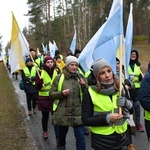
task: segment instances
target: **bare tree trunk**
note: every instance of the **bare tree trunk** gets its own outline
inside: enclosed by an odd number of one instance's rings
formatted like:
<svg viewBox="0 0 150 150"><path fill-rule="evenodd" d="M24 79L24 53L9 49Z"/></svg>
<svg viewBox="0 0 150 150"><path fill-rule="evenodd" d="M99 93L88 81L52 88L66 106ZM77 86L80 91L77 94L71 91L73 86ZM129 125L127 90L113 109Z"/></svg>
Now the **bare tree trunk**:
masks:
<svg viewBox="0 0 150 150"><path fill-rule="evenodd" d="M66 21L65 17L65 13L66 7L65 9L63 0L61 0L62 12L63 10L63 17L62 15L63 19L63 26L64 40L64 47L65 45L64 49L66 49L66 44L67 46L66 42L67 44L66 37L66 26L65 19Z"/></svg>
<svg viewBox="0 0 150 150"><path fill-rule="evenodd" d="M47 0L48 12L48 39L50 39L50 33L51 29L50 16L50 0Z"/></svg>

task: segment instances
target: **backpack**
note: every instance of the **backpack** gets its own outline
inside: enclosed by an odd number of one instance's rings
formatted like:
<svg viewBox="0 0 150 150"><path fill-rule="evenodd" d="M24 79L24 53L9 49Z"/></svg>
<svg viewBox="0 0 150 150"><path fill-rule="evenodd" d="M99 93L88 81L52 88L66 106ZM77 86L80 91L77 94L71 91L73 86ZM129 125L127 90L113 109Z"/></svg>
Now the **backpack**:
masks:
<svg viewBox="0 0 150 150"><path fill-rule="evenodd" d="M20 80L19 85L20 90L25 90L25 85L23 80Z"/></svg>

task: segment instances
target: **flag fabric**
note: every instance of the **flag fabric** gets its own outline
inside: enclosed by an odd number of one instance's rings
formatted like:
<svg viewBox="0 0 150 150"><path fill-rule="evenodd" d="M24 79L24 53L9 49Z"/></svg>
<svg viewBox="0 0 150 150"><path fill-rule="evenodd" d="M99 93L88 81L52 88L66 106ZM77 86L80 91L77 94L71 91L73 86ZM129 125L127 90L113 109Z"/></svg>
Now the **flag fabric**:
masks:
<svg viewBox="0 0 150 150"><path fill-rule="evenodd" d="M128 77L128 71L127 70L129 65L130 57L132 46L133 32L133 14L132 13L133 5L131 2L130 7L130 11L128 20L126 32L125 47L125 51L126 65L125 64L126 68L125 71L127 79Z"/></svg>
<svg viewBox="0 0 150 150"><path fill-rule="evenodd" d="M89 70L93 62L100 58L103 58L110 63L112 68L115 73L116 71L116 52L118 48L120 45L120 35L123 34L123 5L122 0L114 0L110 11L109 16L107 20L96 33L91 39L82 51L79 57L79 60L80 64L84 70L85 72Z"/></svg>
<svg viewBox="0 0 150 150"><path fill-rule="evenodd" d="M55 51L59 49L58 48L55 41L53 39L53 44L55 48Z"/></svg>
<svg viewBox="0 0 150 150"><path fill-rule="evenodd" d="M45 54L49 53L48 52L47 49L42 42L42 47Z"/></svg>
<svg viewBox="0 0 150 150"><path fill-rule="evenodd" d="M75 53L76 43L76 30L75 33L70 46L70 49L73 55Z"/></svg>
<svg viewBox="0 0 150 150"><path fill-rule="evenodd" d="M11 42L11 49L10 47L11 51L10 56L11 72L12 74L15 70L16 71L20 69L23 69L25 67L24 56L27 54L29 54L29 45L25 37L21 31L20 30L17 22L13 13L12 14L12 25Z"/></svg>
<svg viewBox="0 0 150 150"><path fill-rule="evenodd" d="M53 59L55 55L55 47L49 40L49 43L50 55Z"/></svg>

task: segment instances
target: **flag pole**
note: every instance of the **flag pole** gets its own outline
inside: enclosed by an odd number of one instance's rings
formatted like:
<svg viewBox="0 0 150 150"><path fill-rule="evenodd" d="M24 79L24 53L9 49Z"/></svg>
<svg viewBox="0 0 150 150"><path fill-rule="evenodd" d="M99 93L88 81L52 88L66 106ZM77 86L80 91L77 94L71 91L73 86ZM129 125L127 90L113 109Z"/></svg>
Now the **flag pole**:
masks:
<svg viewBox="0 0 150 150"><path fill-rule="evenodd" d="M121 96L122 90L122 72L123 74L122 69L122 63L123 65L122 61L123 47L123 43L122 45L123 41L123 34L121 34L120 37L120 45L121 45L119 53L120 57L119 55L120 61L120 69L119 73L120 71L119 82L120 80L119 84L120 82L119 89L119 98ZM119 107L119 114L122 114L122 109L123 108Z"/></svg>

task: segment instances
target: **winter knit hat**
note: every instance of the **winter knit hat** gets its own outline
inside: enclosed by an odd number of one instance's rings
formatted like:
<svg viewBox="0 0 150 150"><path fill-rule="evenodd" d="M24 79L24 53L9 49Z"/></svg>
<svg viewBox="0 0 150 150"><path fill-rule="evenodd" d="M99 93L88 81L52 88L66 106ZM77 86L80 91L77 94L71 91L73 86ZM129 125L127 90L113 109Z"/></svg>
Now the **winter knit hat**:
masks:
<svg viewBox="0 0 150 150"><path fill-rule="evenodd" d="M79 64L79 60L74 56L67 56L65 60L65 63L67 67L70 63L75 62L78 64Z"/></svg>
<svg viewBox="0 0 150 150"><path fill-rule="evenodd" d="M45 65L47 61L50 60L54 61L52 57L48 56L45 56L44 61L44 63Z"/></svg>
<svg viewBox="0 0 150 150"><path fill-rule="evenodd" d="M100 59L99 59L94 62L93 63L91 67L93 69L93 73L95 77L96 79L98 74L98 73L100 69L106 66L110 66L111 68L110 64L104 59L102 58Z"/></svg>
<svg viewBox="0 0 150 150"><path fill-rule="evenodd" d="M33 62L31 58L27 58L26 61L26 63L30 62L28 61Z"/></svg>

